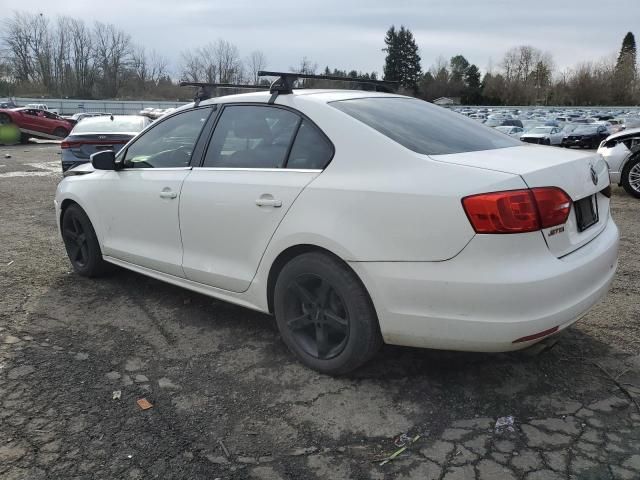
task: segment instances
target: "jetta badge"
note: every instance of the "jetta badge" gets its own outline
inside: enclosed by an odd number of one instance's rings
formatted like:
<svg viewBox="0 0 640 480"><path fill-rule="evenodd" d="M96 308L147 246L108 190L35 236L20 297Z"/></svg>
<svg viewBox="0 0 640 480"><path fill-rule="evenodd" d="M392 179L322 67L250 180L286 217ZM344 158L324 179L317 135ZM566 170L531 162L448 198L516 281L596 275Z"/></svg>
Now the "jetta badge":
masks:
<svg viewBox="0 0 640 480"><path fill-rule="evenodd" d="M593 165L590 166L590 171L591 179L594 185L597 185L598 183L598 176L596 171Z"/></svg>

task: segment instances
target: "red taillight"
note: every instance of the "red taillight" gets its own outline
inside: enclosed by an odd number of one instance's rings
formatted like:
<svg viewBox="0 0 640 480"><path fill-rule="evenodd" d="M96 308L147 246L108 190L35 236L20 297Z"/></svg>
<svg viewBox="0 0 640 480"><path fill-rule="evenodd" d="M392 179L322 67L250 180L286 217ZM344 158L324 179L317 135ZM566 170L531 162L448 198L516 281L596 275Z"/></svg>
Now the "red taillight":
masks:
<svg viewBox="0 0 640 480"><path fill-rule="evenodd" d="M61 149L66 149L79 147L82 144L79 142L75 142L71 141L71 142L66 141L62 141L61 144Z"/></svg>
<svg viewBox="0 0 640 480"><path fill-rule="evenodd" d="M532 191L535 198L540 216L541 224L541 228L547 228L562 224L566 222L571 209L572 201L570 197L562 190L556 187L543 187L541 188L533 188Z"/></svg>
<svg viewBox="0 0 640 480"><path fill-rule="evenodd" d="M462 201L464 209L475 231L484 234L522 233L535 231L564 223L567 219L571 208L571 199L564 191L556 187L542 187L538 188L487 193L465 197Z"/></svg>

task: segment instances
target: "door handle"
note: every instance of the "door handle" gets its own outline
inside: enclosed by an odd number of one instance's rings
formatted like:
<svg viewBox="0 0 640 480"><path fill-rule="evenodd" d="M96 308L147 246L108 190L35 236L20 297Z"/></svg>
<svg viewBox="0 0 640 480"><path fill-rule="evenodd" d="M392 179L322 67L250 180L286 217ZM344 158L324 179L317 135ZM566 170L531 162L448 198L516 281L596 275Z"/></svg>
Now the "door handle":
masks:
<svg viewBox="0 0 640 480"><path fill-rule="evenodd" d="M159 194L161 198L166 199L174 199L177 197L177 193L172 191L169 189L164 189Z"/></svg>
<svg viewBox="0 0 640 480"><path fill-rule="evenodd" d="M266 195L259 198L255 202L257 206L269 206L273 207L278 208L282 206L282 201L274 199L271 195L267 196Z"/></svg>

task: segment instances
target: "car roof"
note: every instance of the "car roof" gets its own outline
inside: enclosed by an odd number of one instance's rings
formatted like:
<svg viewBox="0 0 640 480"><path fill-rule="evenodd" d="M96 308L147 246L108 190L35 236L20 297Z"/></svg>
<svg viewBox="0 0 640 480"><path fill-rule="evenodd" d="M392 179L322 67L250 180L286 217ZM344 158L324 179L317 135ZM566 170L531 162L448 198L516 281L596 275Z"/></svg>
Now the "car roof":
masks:
<svg viewBox="0 0 640 480"><path fill-rule="evenodd" d="M291 94L279 94L282 96L287 96L291 95L315 102L324 103L335 101L362 98L413 98L405 96L389 93L359 90L329 89L294 89ZM206 105L227 103L246 102L267 103L273 94L266 91L255 92L238 94L212 98L201 102L202 106ZM183 107L193 107L193 103Z"/></svg>

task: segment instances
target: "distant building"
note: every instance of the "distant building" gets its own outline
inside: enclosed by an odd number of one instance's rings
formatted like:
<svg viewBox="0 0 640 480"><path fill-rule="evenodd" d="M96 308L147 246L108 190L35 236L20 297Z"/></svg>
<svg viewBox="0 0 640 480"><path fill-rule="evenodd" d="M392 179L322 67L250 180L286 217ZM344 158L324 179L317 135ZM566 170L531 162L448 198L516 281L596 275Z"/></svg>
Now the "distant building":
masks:
<svg viewBox="0 0 640 480"><path fill-rule="evenodd" d="M459 97L441 97L439 98L434 100L433 103L437 105L443 106L456 105L460 105L461 103L461 98Z"/></svg>

